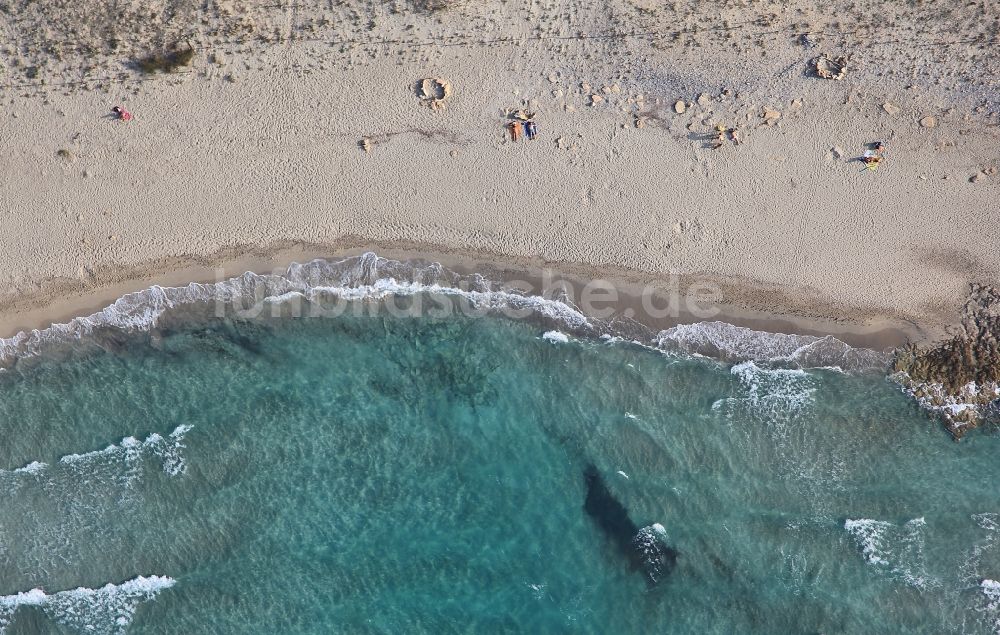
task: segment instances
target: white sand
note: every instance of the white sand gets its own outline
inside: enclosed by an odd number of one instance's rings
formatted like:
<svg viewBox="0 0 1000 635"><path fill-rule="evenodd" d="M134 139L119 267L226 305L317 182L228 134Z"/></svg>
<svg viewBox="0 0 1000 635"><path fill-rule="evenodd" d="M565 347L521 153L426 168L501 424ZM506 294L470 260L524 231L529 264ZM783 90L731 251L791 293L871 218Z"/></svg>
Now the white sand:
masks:
<svg viewBox="0 0 1000 635"><path fill-rule="evenodd" d="M41 71L50 86L0 89L0 325L0 336L54 317L44 307L63 306L113 283L126 290L161 272L290 243L309 243L313 252L400 245L442 252L454 250L589 266L654 279L668 272L703 275L722 284L729 303L747 309L869 323L882 320L916 323L932 332L954 319L969 282L1000 279L1000 174L988 174L998 166L997 71L988 42L928 48L927 42L959 40L948 24L991 26L1000 9L984 5L936 23L919 39L881 47L920 19L868 25L862 35L821 39L819 48L805 48L794 40L805 10L778 12L771 25L746 26L733 37L685 35L683 39L539 40L445 47L443 36L529 37L540 22L543 36L696 24L719 16L708 9L673 19L668 11L617 0L605 6L526 2L467 6L429 17L372 5L351 15L350 4L329 12L297 2L282 12L250 5L257 31L279 43L219 44L237 17L213 13L193 34L198 47L192 73L140 83L93 81L71 90L51 88L51 82L80 77L80 62L51 63ZM847 79L837 82L803 76L807 60L823 51L855 54ZM540 138L512 144L503 131L503 110L523 106L537 113ZM448 78L454 91L441 111L420 104L413 85L428 75ZM298 34L322 40L340 38L434 40L438 44L350 46L287 39ZM713 150L704 146L715 122L739 126L744 143ZM856 158L875 140L886 141L887 159L877 173L862 172ZM122 53L98 56L89 76L137 75L121 69ZM27 40L28 13L0 19L8 38ZM11 86L28 80L9 61L23 52L6 50L3 82ZM136 119L125 124L104 117L115 103L129 107ZM735 24L753 16L732 8L721 11ZM766 126L763 108L780 110L780 118ZM375 142L369 153L358 148L363 136ZM689 104L682 115L673 110L678 98ZM333 27L316 26L325 14ZM935 116L933 129L918 122Z"/></svg>

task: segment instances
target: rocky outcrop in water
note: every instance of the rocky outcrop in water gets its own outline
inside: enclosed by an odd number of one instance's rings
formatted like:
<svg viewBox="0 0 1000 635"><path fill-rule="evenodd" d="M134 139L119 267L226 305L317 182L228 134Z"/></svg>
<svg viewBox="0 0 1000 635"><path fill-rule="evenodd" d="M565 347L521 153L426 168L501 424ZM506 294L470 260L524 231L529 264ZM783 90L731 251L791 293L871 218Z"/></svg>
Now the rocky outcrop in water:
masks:
<svg viewBox="0 0 1000 635"><path fill-rule="evenodd" d="M654 586L670 574L676 565L678 552L665 543L666 533L663 527L657 523L641 528L632 520L626 508L613 494L594 465L588 465L583 474L587 490L584 508L585 512L593 519L602 532L614 542L621 553L627 557L632 568L643 571L648 584Z"/></svg>
<svg viewBox="0 0 1000 635"><path fill-rule="evenodd" d="M989 286L974 284L963 310L959 332L949 340L926 348L911 346L898 350L894 364L894 378L928 410L939 413L948 430L957 441L967 432L996 417L1000 400L1000 290Z"/></svg>

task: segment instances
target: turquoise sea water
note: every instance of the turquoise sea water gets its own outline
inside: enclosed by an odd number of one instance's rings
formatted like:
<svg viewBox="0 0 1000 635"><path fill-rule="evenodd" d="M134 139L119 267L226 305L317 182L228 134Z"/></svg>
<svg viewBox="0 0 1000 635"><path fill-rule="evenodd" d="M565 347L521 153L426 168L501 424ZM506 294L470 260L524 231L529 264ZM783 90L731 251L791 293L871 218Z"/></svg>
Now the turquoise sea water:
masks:
<svg viewBox="0 0 1000 635"><path fill-rule="evenodd" d="M1000 578L1000 438L983 431L956 445L883 376L749 362L733 364L660 352L628 343L570 337L567 343L541 337L553 324L496 317L392 317L385 315L313 319L226 320L121 339L115 347L25 360L0 375L0 633L992 633L1000 626L1000 591L981 581ZM678 552L676 566L654 586L585 510L587 465L593 465L637 527L663 525L663 543Z"/></svg>

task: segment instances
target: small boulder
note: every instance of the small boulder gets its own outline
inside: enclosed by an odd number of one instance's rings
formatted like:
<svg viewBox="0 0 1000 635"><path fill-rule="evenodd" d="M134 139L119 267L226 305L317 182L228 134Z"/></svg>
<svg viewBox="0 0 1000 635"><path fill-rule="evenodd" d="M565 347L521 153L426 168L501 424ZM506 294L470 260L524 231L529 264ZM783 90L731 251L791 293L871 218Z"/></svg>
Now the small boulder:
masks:
<svg viewBox="0 0 1000 635"><path fill-rule="evenodd" d="M686 110L686 103L682 100L677 100L674 105L674 111L678 114L683 114Z"/></svg>
<svg viewBox="0 0 1000 635"><path fill-rule="evenodd" d="M924 116L919 122L922 127L927 128L935 128L937 125L937 121L936 117L932 116Z"/></svg>
<svg viewBox="0 0 1000 635"><path fill-rule="evenodd" d="M823 54L813 59L811 62L813 70L816 76L824 79L841 80L846 76L847 66L847 59L844 57L833 57Z"/></svg>
<svg viewBox="0 0 1000 635"><path fill-rule="evenodd" d="M889 115L894 116L898 115L901 111L900 107L886 101L882 106L882 110Z"/></svg>

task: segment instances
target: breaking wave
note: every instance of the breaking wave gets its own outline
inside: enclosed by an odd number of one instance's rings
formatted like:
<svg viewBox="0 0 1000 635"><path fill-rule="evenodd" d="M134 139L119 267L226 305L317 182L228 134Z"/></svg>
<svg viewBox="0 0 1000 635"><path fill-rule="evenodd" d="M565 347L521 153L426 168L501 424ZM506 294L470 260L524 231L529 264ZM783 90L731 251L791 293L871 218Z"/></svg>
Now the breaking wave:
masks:
<svg viewBox="0 0 1000 635"><path fill-rule="evenodd" d="M751 360L734 365L730 370L731 374L738 378L746 390L744 399L754 406L781 410L785 412L801 411L811 403L815 390L813 377L802 369L764 368Z"/></svg>
<svg viewBox="0 0 1000 635"><path fill-rule="evenodd" d="M860 372L886 369L891 360L891 354L864 348L855 348L832 336L821 337L764 332L717 321L680 325L659 332L654 339L655 345L662 350L709 357L732 363L737 363L749 361L782 363L799 368L834 368L849 372Z"/></svg>
<svg viewBox="0 0 1000 635"><path fill-rule="evenodd" d="M990 579L983 579L980 584L980 589L984 597L984 605L979 611L984 613L987 620L994 633L1000 633L1000 582Z"/></svg>
<svg viewBox="0 0 1000 635"><path fill-rule="evenodd" d="M72 545L112 545L125 537L118 529L95 532L95 527L108 527L112 518L136 514L147 501L162 495L161 482L150 478L152 473L161 472L165 479L178 479L186 470L184 438L191 427L179 426L169 435L151 434L144 440L128 437L103 449L80 454L69 454L50 464L34 461L21 468L0 471L0 549L5 565L23 573L43 571L77 562L80 553Z"/></svg>
<svg viewBox="0 0 1000 635"><path fill-rule="evenodd" d="M251 272L217 283L192 283L182 287L153 286L145 290L125 295L99 312L40 330L23 331L12 337L0 340L0 368L24 358L37 356L53 345L91 339L100 343L102 334L113 338L115 334L147 331L156 327L168 312L181 308L209 310L209 315L218 315L220 310L238 317L258 317L267 308L303 299L322 309L328 302L362 300L375 301L399 297L411 297L427 294L463 299L479 312L506 310L524 314L535 314L570 330L589 330L592 326L585 315L565 302L503 289L478 274L461 275L436 264L422 266L381 258L372 252L338 261L318 259L303 264L293 263L282 274L256 274Z"/></svg>
<svg viewBox="0 0 1000 635"><path fill-rule="evenodd" d="M923 517L909 520L901 526L889 522L870 519L847 519L844 524L845 530L852 535L866 563L918 589L926 589L937 584L927 573L924 555L924 535L926 523Z"/></svg>
<svg viewBox="0 0 1000 635"><path fill-rule="evenodd" d="M111 583L96 589L81 587L49 594L38 588L28 591L0 597L0 635L4 634L14 618L16 612L23 607L33 607L39 609L51 620L79 632L100 635L113 635L124 634L131 623L139 604L153 599L162 591L173 586L176 581L169 577L155 575L147 577L140 576L117 585Z"/></svg>
<svg viewBox="0 0 1000 635"><path fill-rule="evenodd" d="M543 297L508 288L479 274L459 274L436 264L417 264L382 258L370 252L341 260L316 259L306 263L293 263L282 273L260 274L249 272L217 283L193 283L179 287L153 286L142 291L127 294L99 312L45 328L20 333L0 341L0 369L22 359L38 356L51 348L83 341L99 345L114 344L119 335L146 332L161 326L168 316L196 319L229 316L245 319L281 315L335 315L346 311L344 303L389 301L398 298L419 298L427 295L464 302L462 309L478 315L502 312L516 317L537 316L548 323L544 338L557 343L572 334L629 342L666 352L709 357L730 363L778 363L796 368L827 368L848 372L885 370L891 359L890 353L852 347L832 336L822 337L763 332L718 321L680 325L656 333L636 322L592 320L566 299ZM429 308L428 313L449 308L439 305Z"/></svg>
<svg viewBox="0 0 1000 635"><path fill-rule="evenodd" d="M731 366L730 373L739 380L740 389L732 396L717 400L712 407L713 411L719 412L732 421L760 423L779 445L784 445L796 421L813 406L815 391L815 377L802 369L768 368L750 360Z"/></svg>
<svg viewBox="0 0 1000 635"><path fill-rule="evenodd" d="M113 444L102 450L83 454L72 454L61 457L59 462L77 469L90 469L95 462L116 461L132 466L147 456L154 456L162 460L162 469L168 476L175 476L183 473L187 467L181 452L184 448L183 439L192 426L180 425L165 438L157 433L152 433L143 442L131 436L123 438L119 444Z"/></svg>
<svg viewBox="0 0 1000 635"><path fill-rule="evenodd" d="M110 445L103 449L80 454L63 455L58 461L57 467L76 474L88 480L110 470L128 485L137 477L142 462L151 457L161 460L163 472L169 476L175 476L185 473L186 464L182 451L186 447L183 443L185 436L192 428L187 425L179 425L166 437L154 432L141 441L131 436L123 438L119 443ZM11 470L0 470L0 483L8 487L16 486L16 480L38 477L50 471L53 466L43 462L33 461L22 467Z"/></svg>

